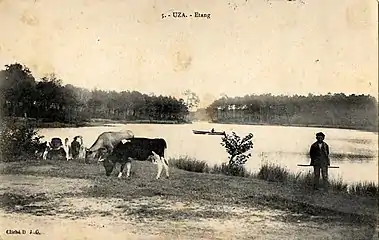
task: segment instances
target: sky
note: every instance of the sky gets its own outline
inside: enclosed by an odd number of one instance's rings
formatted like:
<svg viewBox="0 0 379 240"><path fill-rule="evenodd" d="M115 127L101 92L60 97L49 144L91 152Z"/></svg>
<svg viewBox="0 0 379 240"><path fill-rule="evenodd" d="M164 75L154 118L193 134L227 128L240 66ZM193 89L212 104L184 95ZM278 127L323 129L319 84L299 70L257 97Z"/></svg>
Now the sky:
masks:
<svg viewBox="0 0 379 240"><path fill-rule="evenodd" d="M71 84L89 89L97 88L107 90L125 91L130 90L180 97L184 90L189 89L200 97L201 106L206 106L221 95L236 96L265 93L278 94L322 94L338 92L378 95L378 20L376 0L247 0L234 1L212 0L167 0L163 1L107 0L0 0L0 26L2 30L0 41L0 66L17 62L24 64L30 68L35 77L40 78L53 72L66 84ZM195 12L210 13L210 18L162 18L162 14L169 15L174 11L181 11L188 15Z"/></svg>

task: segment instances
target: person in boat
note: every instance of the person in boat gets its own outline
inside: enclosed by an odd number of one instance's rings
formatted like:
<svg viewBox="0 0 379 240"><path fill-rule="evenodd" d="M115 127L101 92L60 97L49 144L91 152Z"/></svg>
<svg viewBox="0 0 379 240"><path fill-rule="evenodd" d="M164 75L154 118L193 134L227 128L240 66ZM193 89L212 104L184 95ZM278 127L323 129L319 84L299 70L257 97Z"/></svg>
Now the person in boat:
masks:
<svg viewBox="0 0 379 240"><path fill-rule="evenodd" d="M211 133L214 133L215 131L213 127L211 130Z"/></svg>
<svg viewBox="0 0 379 240"><path fill-rule="evenodd" d="M316 142L315 142L311 145L309 154L310 154L311 161L310 165L313 166L314 170L314 189L319 189L320 170L323 179L323 183L325 190L327 190L329 185L328 178L328 166L330 166L329 152L329 148L328 144L324 141L325 137L325 133L320 132L316 134Z"/></svg>

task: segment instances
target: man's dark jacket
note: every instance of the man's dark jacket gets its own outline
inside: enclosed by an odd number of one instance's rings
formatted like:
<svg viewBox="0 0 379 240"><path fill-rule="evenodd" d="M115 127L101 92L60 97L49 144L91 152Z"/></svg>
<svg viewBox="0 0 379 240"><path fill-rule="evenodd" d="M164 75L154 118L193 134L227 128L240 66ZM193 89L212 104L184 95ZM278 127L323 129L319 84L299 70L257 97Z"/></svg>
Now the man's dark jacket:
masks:
<svg viewBox="0 0 379 240"><path fill-rule="evenodd" d="M320 150L319 144L317 141L311 145L310 149L310 153L311 163L310 165L314 166L318 166L322 167L323 166L330 165L329 152L329 146L324 141Z"/></svg>

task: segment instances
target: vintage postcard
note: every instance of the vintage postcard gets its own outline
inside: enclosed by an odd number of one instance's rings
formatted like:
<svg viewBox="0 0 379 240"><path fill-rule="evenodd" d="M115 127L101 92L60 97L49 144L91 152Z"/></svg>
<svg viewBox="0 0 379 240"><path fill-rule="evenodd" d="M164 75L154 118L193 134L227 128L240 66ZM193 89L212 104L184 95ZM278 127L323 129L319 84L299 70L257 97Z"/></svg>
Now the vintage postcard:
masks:
<svg viewBox="0 0 379 240"><path fill-rule="evenodd" d="M0 0L0 182L0 240L23 239L47 240L54 239L226 239L338 239L345 240L378 239L378 2L374 0L211 0L207 1L195 0L134 1L130 0Z"/></svg>

